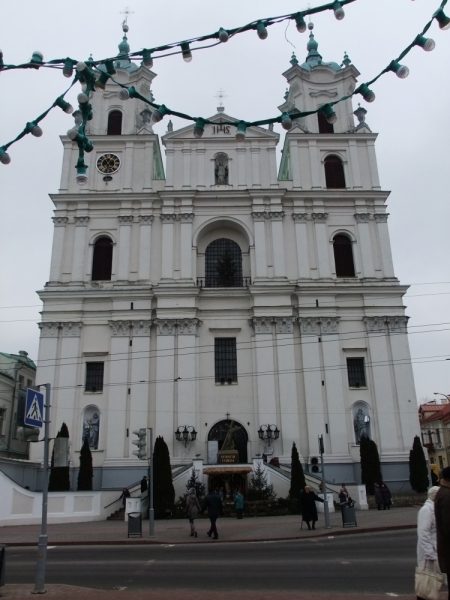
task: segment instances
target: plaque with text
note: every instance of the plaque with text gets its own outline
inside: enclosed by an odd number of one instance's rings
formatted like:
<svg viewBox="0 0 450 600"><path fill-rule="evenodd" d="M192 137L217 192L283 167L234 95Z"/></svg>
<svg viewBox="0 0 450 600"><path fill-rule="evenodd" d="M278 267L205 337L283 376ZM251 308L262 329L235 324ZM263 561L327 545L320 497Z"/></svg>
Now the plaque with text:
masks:
<svg viewBox="0 0 450 600"><path fill-rule="evenodd" d="M218 455L218 463L221 464L237 464L239 461L239 453L236 451L226 451L224 452L219 452Z"/></svg>

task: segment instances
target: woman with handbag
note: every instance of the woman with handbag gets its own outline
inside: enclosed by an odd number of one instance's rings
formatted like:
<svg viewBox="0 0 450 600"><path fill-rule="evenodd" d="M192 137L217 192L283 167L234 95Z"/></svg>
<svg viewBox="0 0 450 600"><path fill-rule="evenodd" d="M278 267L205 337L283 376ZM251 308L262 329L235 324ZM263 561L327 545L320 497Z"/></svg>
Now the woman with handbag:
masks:
<svg viewBox="0 0 450 600"><path fill-rule="evenodd" d="M428 490L428 498L418 513L418 527L417 531L418 535L417 552L416 586L417 600L431 600L438 599L440 590L444 578L439 569L437 558L437 552L436 529L434 499L440 487L434 486Z"/></svg>
<svg viewBox="0 0 450 600"><path fill-rule="evenodd" d="M197 497L195 488L190 488L187 495L186 500L186 514L188 518L190 525L191 531L190 536L197 537L197 533L195 527L195 523L194 521L201 509L199 502Z"/></svg>

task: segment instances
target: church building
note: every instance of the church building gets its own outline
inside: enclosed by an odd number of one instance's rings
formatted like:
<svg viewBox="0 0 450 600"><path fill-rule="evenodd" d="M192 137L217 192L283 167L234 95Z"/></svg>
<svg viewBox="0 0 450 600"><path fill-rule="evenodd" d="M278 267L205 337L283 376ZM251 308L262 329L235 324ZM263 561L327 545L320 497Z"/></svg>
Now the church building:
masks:
<svg viewBox="0 0 450 600"><path fill-rule="evenodd" d="M365 121L366 109L352 105L352 97L335 105L336 120L331 125L322 112L296 120L285 136L280 162L276 157L280 135L270 127L251 127L236 139L236 118L220 106L200 137L194 136L194 123L175 131L167 116L167 131L160 140L153 130L152 108L140 100L119 98L120 88L110 80L90 98L94 113L86 131L95 149L85 157L88 168L85 186L75 180L78 145L63 135L63 164L59 193L50 195L54 205L54 236L49 280L39 294L43 303L37 381L52 383L51 438L65 421L70 432L72 465L78 469L80 447L87 436L95 466L94 489L126 486L139 479L146 465L133 454L133 431L150 427L167 442L173 465L191 465L193 460L202 461L207 476L212 477L224 443L238 452L238 461L222 467L241 474L251 470L252 458L263 456L289 466L294 441L306 472L317 473L318 437L323 435L327 479L341 483L360 483L360 436L367 435L377 443L384 478L393 491L409 486L408 459L414 436L420 433L403 298L408 288L395 277L391 254L386 203L389 195L380 185L375 150L376 135ZM342 65L323 61L311 30L305 63L293 56L284 76L289 84L280 112L311 111L354 91L359 73L346 54ZM128 61L129 46L125 35L115 64L118 80L152 100L151 85L156 73ZM41 459L42 444L33 444L31 459Z"/></svg>

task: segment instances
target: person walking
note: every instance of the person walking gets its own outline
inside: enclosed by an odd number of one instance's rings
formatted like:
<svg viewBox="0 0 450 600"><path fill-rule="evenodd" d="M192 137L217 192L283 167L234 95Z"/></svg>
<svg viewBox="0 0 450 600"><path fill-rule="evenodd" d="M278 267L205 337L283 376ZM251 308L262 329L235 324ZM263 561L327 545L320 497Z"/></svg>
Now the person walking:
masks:
<svg viewBox="0 0 450 600"><path fill-rule="evenodd" d="M318 501L323 503L324 500L314 493L309 486L305 486L304 490L301 496L302 516L302 521L306 522L308 530L315 529L315 524L318 519L318 515L316 506L315 502ZM312 521L312 528L310 525L310 521Z"/></svg>
<svg viewBox="0 0 450 600"><path fill-rule="evenodd" d="M148 489L148 481L147 476L143 476L143 477L140 484L141 489L141 493L143 493L147 491Z"/></svg>
<svg viewBox="0 0 450 600"><path fill-rule="evenodd" d="M384 510L390 510L390 506L392 503L391 497L391 493L388 487L383 481L380 485L380 490L382 499L383 507Z"/></svg>
<svg viewBox="0 0 450 600"><path fill-rule="evenodd" d="M186 514L189 520L191 531L190 536L197 538L197 533L195 527L195 518L197 518L198 514L201 510L201 508L196 492L195 488L189 488L188 494L186 498Z"/></svg>
<svg viewBox="0 0 450 600"><path fill-rule="evenodd" d="M442 472L442 477L440 481L440 487L435 498L435 517L436 523L437 553L440 570L447 575L447 579L450 579L450 467L445 467ZM450 588L447 597L450 600Z"/></svg>
<svg viewBox="0 0 450 600"><path fill-rule="evenodd" d="M234 499L234 505L236 510L237 518L238 519L242 519L243 517L244 502L244 498L240 490L241 489L238 489L235 494Z"/></svg>
<svg viewBox="0 0 450 600"><path fill-rule="evenodd" d="M218 517L223 515L223 507L222 502L216 490L210 490L210 491L203 501L203 505L201 513L202 515L207 509L210 520L210 528L207 534L210 538L213 534L213 539L218 540L218 533L216 523Z"/></svg>
<svg viewBox="0 0 450 600"><path fill-rule="evenodd" d="M428 497L418 514L418 520L417 533L418 537L417 548L417 564L420 569L424 569L428 566L427 570L434 570L434 565L436 564L437 556L436 526L435 517L435 498L440 487L434 486L428 490ZM424 600L421 596L417 596L417 600Z"/></svg>
<svg viewBox="0 0 450 600"><path fill-rule="evenodd" d="M374 489L375 501L377 505L377 509L381 511L383 504L383 500L380 485L377 483L374 484Z"/></svg>

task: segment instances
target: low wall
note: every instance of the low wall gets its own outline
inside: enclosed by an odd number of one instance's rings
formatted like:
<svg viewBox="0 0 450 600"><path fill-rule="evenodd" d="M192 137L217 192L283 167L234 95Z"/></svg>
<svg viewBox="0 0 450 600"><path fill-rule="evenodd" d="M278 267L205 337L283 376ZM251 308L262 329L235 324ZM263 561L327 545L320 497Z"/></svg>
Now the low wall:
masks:
<svg viewBox="0 0 450 600"><path fill-rule="evenodd" d="M79 492L51 492L48 496L48 523L81 522L104 520L113 512L113 507L103 508L118 498L118 491L91 491ZM42 511L42 493L26 490L0 471L0 487L1 491L0 514L0 526L22 525L29 524L40 524Z"/></svg>

